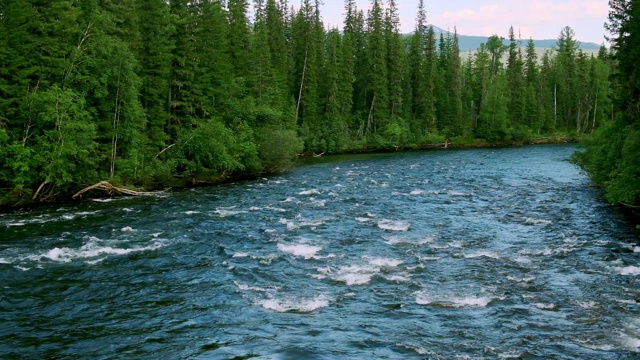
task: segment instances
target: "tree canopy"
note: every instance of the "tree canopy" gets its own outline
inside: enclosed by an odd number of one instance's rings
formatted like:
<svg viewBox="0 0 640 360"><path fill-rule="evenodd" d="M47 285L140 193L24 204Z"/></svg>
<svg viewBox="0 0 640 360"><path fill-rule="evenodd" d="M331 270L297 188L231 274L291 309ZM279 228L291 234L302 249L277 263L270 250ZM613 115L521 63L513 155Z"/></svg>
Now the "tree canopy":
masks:
<svg viewBox="0 0 640 360"><path fill-rule="evenodd" d="M28 200L53 201L102 180L147 189L288 169L299 153L323 153L427 147L440 143L524 141L535 136L588 133L604 126L602 134L622 126L637 129L637 115L632 111L638 95L637 45L634 1L612 1L611 30L616 33L614 55L589 56L577 48L574 31L567 27L560 32L556 48L539 59L531 42L525 51L510 28L508 46L495 34L470 57L461 59L456 29L438 37L428 22L423 1L419 3L414 34L400 35L398 7L395 0L372 0L366 12L352 0L345 0L345 22L341 30L325 28L317 1L305 0L296 9L283 0L228 0L156 0L68 1L16 0L3 3L0 14L0 203L13 204ZM629 162L640 141L632 135L616 141L617 147L600 151L603 156ZM611 199L636 203L638 195L628 188ZM638 173L614 169L620 177L607 182L622 182ZM612 110L610 73L616 74L616 103Z"/></svg>

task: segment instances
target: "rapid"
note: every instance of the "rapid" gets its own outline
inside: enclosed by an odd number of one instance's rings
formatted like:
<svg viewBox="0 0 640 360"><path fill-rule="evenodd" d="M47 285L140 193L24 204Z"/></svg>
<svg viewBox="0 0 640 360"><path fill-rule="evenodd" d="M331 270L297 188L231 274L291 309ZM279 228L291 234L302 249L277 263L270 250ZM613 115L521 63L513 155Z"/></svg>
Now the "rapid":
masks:
<svg viewBox="0 0 640 360"><path fill-rule="evenodd" d="M141 198L112 198L0 214L0 359L74 358L259 359L637 359L640 355L640 249L632 227L616 209L608 205L580 168L569 162L575 145L548 145L517 148L455 150L382 154L330 156L310 160L286 174Z"/></svg>

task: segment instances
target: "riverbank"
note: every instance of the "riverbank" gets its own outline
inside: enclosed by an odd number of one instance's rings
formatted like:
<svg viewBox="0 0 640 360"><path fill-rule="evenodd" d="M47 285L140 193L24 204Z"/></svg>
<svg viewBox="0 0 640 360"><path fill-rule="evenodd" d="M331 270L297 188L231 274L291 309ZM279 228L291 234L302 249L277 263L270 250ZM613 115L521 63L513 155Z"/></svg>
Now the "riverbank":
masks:
<svg viewBox="0 0 640 360"><path fill-rule="evenodd" d="M32 207L41 205L69 203L91 199L97 199L121 196L148 196L183 188L210 186L223 183L257 178L274 173L224 173L213 176L203 177L185 177L175 176L166 182L143 185L139 185L109 180L77 187L73 193L56 195L43 201L36 201L39 190L25 189L13 190L0 195L0 211L9 211L15 209ZM475 139L461 138L450 141L438 142L422 145L406 146L370 147L364 146L340 152L316 154L310 152L298 154L299 158L331 155L392 152L440 150L452 149L516 147L531 145L573 143L580 142L584 136L577 134L563 134L555 136L536 137L523 140L517 140L491 142L481 139Z"/></svg>

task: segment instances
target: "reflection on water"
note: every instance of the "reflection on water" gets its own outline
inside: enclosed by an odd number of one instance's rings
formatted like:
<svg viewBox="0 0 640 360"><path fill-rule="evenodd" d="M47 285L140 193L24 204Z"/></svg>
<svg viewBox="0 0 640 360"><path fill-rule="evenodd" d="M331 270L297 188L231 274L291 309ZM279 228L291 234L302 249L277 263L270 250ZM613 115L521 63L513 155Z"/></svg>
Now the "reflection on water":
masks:
<svg viewBox="0 0 640 360"><path fill-rule="evenodd" d="M629 224L604 202L583 173L567 161L575 146L539 146L533 147L327 157L311 160L288 174L221 186L184 191L149 199L120 199L0 215L0 268L1 358L152 358L252 358L273 359L321 358L330 359L376 358L397 359L504 358L633 359L640 353L640 265Z"/></svg>

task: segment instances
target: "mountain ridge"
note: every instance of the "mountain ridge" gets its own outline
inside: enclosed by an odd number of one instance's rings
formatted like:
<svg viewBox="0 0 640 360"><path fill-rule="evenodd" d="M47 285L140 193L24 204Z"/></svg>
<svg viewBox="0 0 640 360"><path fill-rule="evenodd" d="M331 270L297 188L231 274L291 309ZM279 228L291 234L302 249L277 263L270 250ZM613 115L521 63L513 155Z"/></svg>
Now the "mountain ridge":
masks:
<svg viewBox="0 0 640 360"><path fill-rule="evenodd" d="M481 43L487 43L489 36L466 35L458 34L459 50L465 52L474 52L479 48ZM555 48L558 40L556 39L533 39L536 48ZM579 41L579 49L586 50L598 50L601 45L591 42L583 42ZM436 35L442 34L445 35L453 32L431 24L430 24L434 29ZM520 46L525 47L529 39L521 39L520 42L521 42ZM506 46L509 42L509 39L504 39L503 41Z"/></svg>

